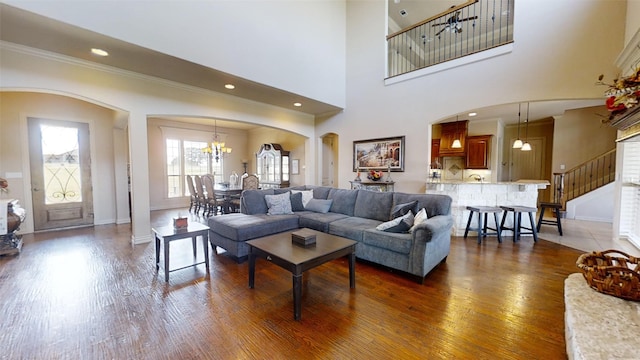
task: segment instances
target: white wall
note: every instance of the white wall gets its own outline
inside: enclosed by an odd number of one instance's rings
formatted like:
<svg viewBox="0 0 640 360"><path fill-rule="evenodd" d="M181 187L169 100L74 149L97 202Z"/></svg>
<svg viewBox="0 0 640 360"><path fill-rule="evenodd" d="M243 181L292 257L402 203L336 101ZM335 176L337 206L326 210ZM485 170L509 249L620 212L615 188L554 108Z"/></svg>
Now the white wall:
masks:
<svg viewBox="0 0 640 360"><path fill-rule="evenodd" d="M640 28L640 0L627 0L626 30L625 35L625 45L629 43L634 35Z"/></svg>
<svg viewBox="0 0 640 360"><path fill-rule="evenodd" d="M520 0L515 3L515 22L513 51L508 54L392 85L384 86L385 62L385 4L381 1L348 1L347 9L347 106L345 111L318 124L316 134L334 132L340 135L340 149L350 149L354 140L390 136L406 136L406 154L405 172L394 175L397 191L422 192L427 175L428 154L430 145L427 126L436 121L472 109L498 104L554 99L602 98L602 88L593 85L599 74L613 76L618 72L613 63L623 44L626 3L619 1L574 0ZM351 151L342 151L339 160L339 187L346 188L355 175L351 168Z"/></svg>
<svg viewBox="0 0 640 360"><path fill-rule="evenodd" d="M346 17L344 0L333 0L223 1L81 1L73 0L37 1L9 0L7 4L167 54L171 55L251 80L295 93L343 108L345 103L345 31Z"/></svg>
<svg viewBox="0 0 640 360"><path fill-rule="evenodd" d="M615 182L604 186L566 203L566 218L589 221L607 222L612 223L615 211L614 207L615 189Z"/></svg>

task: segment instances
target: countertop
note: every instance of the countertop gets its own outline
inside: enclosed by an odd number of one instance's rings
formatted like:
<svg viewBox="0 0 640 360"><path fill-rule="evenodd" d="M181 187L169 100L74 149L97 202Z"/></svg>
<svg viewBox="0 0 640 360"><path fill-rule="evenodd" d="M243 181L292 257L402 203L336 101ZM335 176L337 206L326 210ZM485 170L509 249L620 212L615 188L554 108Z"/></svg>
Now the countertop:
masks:
<svg viewBox="0 0 640 360"><path fill-rule="evenodd" d="M435 184L433 185L442 184L453 184L457 185L461 184L478 185L476 184L485 185L526 185L530 184L535 185L546 185L546 186L550 185L550 182L546 180L520 180L513 182L493 182L481 181L483 182L475 181L469 181L447 180L437 182L433 182L427 181L427 184Z"/></svg>

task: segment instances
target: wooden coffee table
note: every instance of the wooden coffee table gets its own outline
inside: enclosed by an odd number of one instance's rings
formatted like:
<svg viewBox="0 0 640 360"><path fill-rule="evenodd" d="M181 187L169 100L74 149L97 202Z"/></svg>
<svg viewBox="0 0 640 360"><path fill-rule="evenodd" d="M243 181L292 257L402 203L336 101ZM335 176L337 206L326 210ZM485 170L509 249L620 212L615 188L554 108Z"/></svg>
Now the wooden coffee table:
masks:
<svg viewBox="0 0 640 360"><path fill-rule="evenodd" d="M356 241L308 229L304 230L316 233L316 244L306 247L292 243L291 233L298 230L285 232L245 242L250 246L248 255L249 261L249 287L254 289L255 269L255 263L256 257L261 257L291 272L293 283L294 311L294 319L299 320L301 316L302 276L303 272L335 259L345 256L349 257L349 273L350 287L355 289L355 251Z"/></svg>

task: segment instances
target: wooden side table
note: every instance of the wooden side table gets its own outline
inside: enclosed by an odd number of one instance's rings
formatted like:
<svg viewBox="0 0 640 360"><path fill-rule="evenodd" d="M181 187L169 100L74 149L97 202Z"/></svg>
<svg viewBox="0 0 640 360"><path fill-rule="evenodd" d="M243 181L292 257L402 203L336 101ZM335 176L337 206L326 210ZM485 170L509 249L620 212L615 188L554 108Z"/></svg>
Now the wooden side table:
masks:
<svg viewBox="0 0 640 360"><path fill-rule="evenodd" d="M156 228L152 228L155 238L156 270L159 271L160 243L162 239L164 247L164 264L165 282L168 282L169 278L169 272L175 271L194 266L204 263L206 267L206 272L209 273L209 260L208 241L209 227L195 221L194 223L189 223L188 227L184 229L176 229L172 226L168 226ZM191 237L193 249L194 259L196 256L196 239L198 236L202 237L204 253L204 262L199 262L176 269L169 269L169 254L170 242L176 240Z"/></svg>

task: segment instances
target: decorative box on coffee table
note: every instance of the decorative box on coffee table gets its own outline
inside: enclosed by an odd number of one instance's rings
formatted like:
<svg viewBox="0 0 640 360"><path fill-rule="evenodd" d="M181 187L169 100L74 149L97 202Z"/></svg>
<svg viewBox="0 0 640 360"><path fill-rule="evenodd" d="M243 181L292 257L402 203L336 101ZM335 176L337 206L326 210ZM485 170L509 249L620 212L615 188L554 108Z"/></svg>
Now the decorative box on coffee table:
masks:
<svg viewBox="0 0 640 360"><path fill-rule="evenodd" d="M310 246L315 245L316 241L316 235L313 231L309 229L303 228L292 233L292 243L303 246Z"/></svg>

